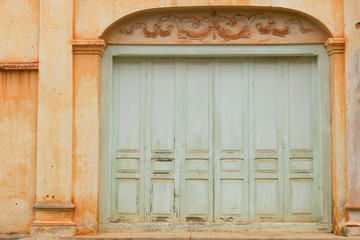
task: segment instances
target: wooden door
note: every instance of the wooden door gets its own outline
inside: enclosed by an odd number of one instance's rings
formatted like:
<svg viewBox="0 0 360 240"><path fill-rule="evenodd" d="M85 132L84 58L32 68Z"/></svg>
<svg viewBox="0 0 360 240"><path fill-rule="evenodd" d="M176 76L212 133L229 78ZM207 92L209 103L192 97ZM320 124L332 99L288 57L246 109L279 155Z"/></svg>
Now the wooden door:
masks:
<svg viewBox="0 0 360 240"><path fill-rule="evenodd" d="M319 131L319 91L316 76L316 64L314 58L126 58L114 61L113 104L113 148L110 221L119 222L137 221L144 222L226 222L249 221L255 222L320 221L319 162L320 135Z"/></svg>

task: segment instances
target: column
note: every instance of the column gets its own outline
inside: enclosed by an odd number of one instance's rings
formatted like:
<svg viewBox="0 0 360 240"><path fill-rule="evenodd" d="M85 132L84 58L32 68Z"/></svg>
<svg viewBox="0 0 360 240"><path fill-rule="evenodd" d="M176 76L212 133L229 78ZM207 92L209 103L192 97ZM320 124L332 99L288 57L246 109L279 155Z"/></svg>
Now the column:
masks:
<svg viewBox="0 0 360 240"><path fill-rule="evenodd" d="M36 202L33 206L36 212L34 221L31 225L30 232L32 236L70 236L74 234L75 225L71 220L74 207L72 200L72 166L73 144L73 106L72 51L73 11L73 0L40 0L39 27L39 71L38 94L38 115L37 138L37 169Z"/></svg>
<svg viewBox="0 0 360 240"><path fill-rule="evenodd" d="M89 234L98 232L99 190L99 169L100 147L100 85L101 57L106 45L104 40L73 40L74 88L74 147L73 172L74 176L73 191L73 200L76 205L73 218L76 223L76 234Z"/></svg>
<svg viewBox="0 0 360 240"><path fill-rule="evenodd" d="M335 234L345 234L345 224L347 216L345 205L347 203L348 195L347 172L346 138L346 89L345 66L345 39L341 38L329 38L325 43L326 49L330 57L330 72L331 104L331 149L332 164L331 168L332 174L332 202L333 224L333 230Z"/></svg>

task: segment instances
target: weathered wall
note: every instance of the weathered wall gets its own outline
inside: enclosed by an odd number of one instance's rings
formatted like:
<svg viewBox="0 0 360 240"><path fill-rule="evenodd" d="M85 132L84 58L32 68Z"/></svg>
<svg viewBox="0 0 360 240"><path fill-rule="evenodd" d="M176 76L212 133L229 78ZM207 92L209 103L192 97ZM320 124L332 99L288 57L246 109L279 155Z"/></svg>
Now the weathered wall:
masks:
<svg viewBox="0 0 360 240"><path fill-rule="evenodd" d="M39 14L39 0L0 0L0 62L38 62L38 36Z"/></svg>
<svg viewBox="0 0 360 240"><path fill-rule="evenodd" d="M343 19L342 0L312 1L314 0L240 0L184 0L180 1L176 0L155 0L151 1L145 0L109 0L105 1L91 0L76 0L74 3L74 38L79 39L94 38L98 38L107 27L115 21L122 17L135 12L148 9L163 7L174 7L179 6L183 7L192 6L266 6L286 8L297 10L311 15L324 23L333 34L335 38L343 35Z"/></svg>
<svg viewBox="0 0 360 240"><path fill-rule="evenodd" d="M30 225L34 217L34 213L32 206L35 200L36 168L36 141L37 119L37 71L31 70L29 71L0 71L0 174L0 233L24 232L29 232Z"/></svg>
<svg viewBox="0 0 360 240"><path fill-rule="evenodd" d="M35 201L36 171L36 160L40 168L38 190L38 201L43 201L46 195L54 195L54 201L72 201L83 206L75 209L73 220L80 223L80 232L86 233L89 226L96 230L98 209L90 209L96 204L98 185L88 181L98 178L96 169L88 172L82 168L89 163L94 167L98 167L97 149L87 152L86 144L99 145L84 133L84 128L95 128L98 122L96 108L97 97L86 95L90 92L83 92L79 87L91 87L91 91L96 91L98 86L86 84L99 74L95 71L88 76L82 68L95 68L97 59L83 60L77 62L78 72L72 70L71 38L80 39L96 39L113 23L123 17L139 11L161 7L214 6L267 6L293 9L310 15L325 24L335 37L343 37L344 31L347 42L346 55L347 121L349 198L351 202L360 202L360 101L360 28L356 29L355 24L360 21L360 0L352 0L218 0L72 0L65 1L59 0L42 0L42 13L40 13L40 0L0 0L0 63L21 62L38 62L40 56L39 107L40 135L37 149L37 103L38 81L37 71L0 71L0 216L0 233L17 232L28 232L30 225L34 218L34 212L31 206ZM39 27L42 29L39 48ZM72 126L76 127L73 137ZM72 156L74 169L71 171ZM72 15L75 21L72 29ZM346 7L343 11L343 1ZM90 109L94 115L89 114ZM62 184L57 177L61 178Z"/></svg>
<svg viewBox="0 0 360 240"><path fill-rule="evenodd" d="M360 202L360 123L360 26L356 27L356 24L360 22L360 1L355 0L344 0L345 8L345 33L347 45L346 46L346 59L347 109L348 149L348 165L349 199L350 202Z"/></svg>

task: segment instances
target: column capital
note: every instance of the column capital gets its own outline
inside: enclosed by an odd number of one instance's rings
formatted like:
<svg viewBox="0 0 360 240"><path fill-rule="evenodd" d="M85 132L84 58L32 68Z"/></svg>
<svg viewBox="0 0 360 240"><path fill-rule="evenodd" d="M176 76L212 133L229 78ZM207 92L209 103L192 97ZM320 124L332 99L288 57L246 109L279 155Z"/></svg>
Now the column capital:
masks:
<svg viewBox="0 0 360 240"><path fill-rule="evenodd" d="M98 55L102 56L102 54L106 47L106 43L104 40L100 39L89 39L91 40L85 39L75 39L73 40L72 41L72 51L74 55L80 55L78 54L87 55Z"/></svg>
<svg viewBox="0 0 360 240"><path fill-rule="evenodd" d="M346 42L344 38L330 38L325 41L325 46L327 51L329 55L338 54L343 54L345 50L345 44Z"/></svg>

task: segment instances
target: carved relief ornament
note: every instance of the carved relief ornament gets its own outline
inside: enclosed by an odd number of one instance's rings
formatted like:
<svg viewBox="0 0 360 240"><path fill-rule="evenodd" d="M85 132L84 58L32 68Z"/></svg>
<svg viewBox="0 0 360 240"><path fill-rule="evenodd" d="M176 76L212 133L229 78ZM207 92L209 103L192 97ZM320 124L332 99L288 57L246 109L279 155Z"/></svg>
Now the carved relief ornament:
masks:
<svg viewBox="0 0 360 240"><path fill-rule="evenodd" d="M181 17L170 15L161 17L150 29L145 22L140 22L134 23L129 29L119 29L120 33L126 36L132 36L138 29L142 30L145 37L149 38L166 37L170 36L173 32L177 32L178 39L182 39L197 40L201 41L207 38L211 38L215 40L219 37L227 41L231 40L235 40L243 38L251 38L251 27L254 25L259 34L267 35L272 34L273 36L282 37L290 33L290 25L297 25L300 32L303 33L307 33L314 30L311 28L305 28L300 20L296 18L286 20L281 28L276 27L277 23L271 16L261 13L248 16L247 15L238 13L232 17L218 16L214 11L210 16L201 18L191 17Z"/></svg>

